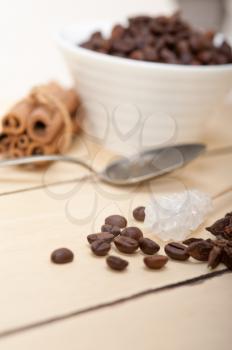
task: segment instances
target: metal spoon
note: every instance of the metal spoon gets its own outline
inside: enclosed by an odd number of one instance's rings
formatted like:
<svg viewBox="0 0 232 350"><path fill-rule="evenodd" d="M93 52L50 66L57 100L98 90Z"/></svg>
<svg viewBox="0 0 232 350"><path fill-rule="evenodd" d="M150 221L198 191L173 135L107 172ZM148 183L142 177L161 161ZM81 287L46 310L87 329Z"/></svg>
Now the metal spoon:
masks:
<svg viewBox="0 0 232 350"><path fill-rule="evenodd" d="M103 171L98 172L92 168L92 166L78 158L61 155L39 155L6 160L0 161L0 167L37 163L37 162L56 161L66 162L80 165L86 168L100 180L108 183L112 185L130 185L146 181L173 171L184 166L199 156L204 153L210 155L223 153L232 151L232 147L228 147L221 149L206 152L206 145L199 143L195 143L191 144L182 144L157 148L153 148L148 150L142 151L135 155L128 158L121 158L108 164Z"/></svg>

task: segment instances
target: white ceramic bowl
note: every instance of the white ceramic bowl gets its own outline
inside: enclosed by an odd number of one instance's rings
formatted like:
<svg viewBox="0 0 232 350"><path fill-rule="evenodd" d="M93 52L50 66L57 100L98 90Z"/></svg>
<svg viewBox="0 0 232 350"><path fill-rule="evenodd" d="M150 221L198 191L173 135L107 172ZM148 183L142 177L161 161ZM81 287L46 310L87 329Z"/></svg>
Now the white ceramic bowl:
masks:
<svg viewBox="0 0 232 350"><path fill-rule="evenodd" d="M223 106L226 97L232 87L232 65L212 66L185 66L157 63L144 62L120 58L98 53L79 47L78 44L88 39L93 32L99 30L108 35L113 23L92 22L69 26L59 34L58 42L75 82L75 86L83 101L83 108L88 114L83 126L86 133L107 147L119 153L133 153L142 148L177 142L189 142L202 140L207 125L217 112L220 117L220 111Z"/></svg>

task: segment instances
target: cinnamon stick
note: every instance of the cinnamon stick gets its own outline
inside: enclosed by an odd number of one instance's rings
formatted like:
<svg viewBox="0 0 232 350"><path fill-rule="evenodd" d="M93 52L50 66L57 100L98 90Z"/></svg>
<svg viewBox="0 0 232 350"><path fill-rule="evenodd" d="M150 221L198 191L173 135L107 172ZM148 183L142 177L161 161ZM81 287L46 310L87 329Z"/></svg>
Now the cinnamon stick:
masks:
<svg viewBox="0 0 232 350"><path fill-rule="evenodd" d="M16 104L7 115L3 117L2 125L3 133L9 134L12 135L18 135L22 133L26 130L27 124L27 120L34 107L33 102L31 99L27 98Z"/></svg>
<svg viewBox="0 0 232 350"><path fill-rule="evenodd" d="M27 131L29 135L32 140L37 141L43 144L47 144L51 142L55 137L59 131L64 125L62 118L59 112L52 112L45 106L39 106L33 110L30 116L30 120L28 122L28 127Z"/></svg>
<svg viewBox="0 0 232 350"><path fill-rule="evenodd" d="M55 153L55 149L54 145L41 145L41 144L37 142L34 142L30 143L26 151L26 155L28 156L41 155L46 155L50 154Z"/></svg>
<svg viewBox="0 0 232 350"><path fill-rule="evenodd" d="M11 158L19 158L24 156L25 155L24 151L19 149L20 148L12 147L11 147L8 152L8 156Z"/></svg>
<svg viewBox="0 0 232 350"><path fill-rule="evenodd" d="M4 117L2 127L4 137L0 138L0 152L10 157L18 157L25 154L29 155L59 153L65 152L71 145L73 134L79 131L79 126L76 119L76 112L80 102L79 98L73 89L65 89L55 82L33 88L29 95L14 106Z"/></svg>
<svg viewBox="0 0 232 350"><path fill-rule="evenodd" d="M77 109L80 104L80 100L75 90L73 89L64 90L60 85L55 82L52 82L48 84L43 86L44 91L51 95L52 95L59 99L66 107L68 111L71 116L75 113Z"/></svg>
<svg viewBox="0 0 232 350"><path fill-rule="evenodd" d="M30 143L30 139L28 135L27 134L23 134L18 136L15 142L15 147L23 150L27 149Z"/></svg>

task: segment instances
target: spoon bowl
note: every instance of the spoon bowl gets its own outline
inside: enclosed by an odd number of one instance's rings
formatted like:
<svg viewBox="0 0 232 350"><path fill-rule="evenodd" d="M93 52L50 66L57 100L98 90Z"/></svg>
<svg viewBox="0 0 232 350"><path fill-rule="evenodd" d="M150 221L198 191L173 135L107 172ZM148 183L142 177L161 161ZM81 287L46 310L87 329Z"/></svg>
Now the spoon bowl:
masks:
<svg viewBox="0 0 232 350"><path fill-rule="evenodd" d="M193 160L206 151L206 145L199 143L195 143L191 144L186 144L149 149L141 152L131 157L119 159L111 163L98 175L101 180L114 185L130 185L146 181L173 171L186 165Z"/></svg>

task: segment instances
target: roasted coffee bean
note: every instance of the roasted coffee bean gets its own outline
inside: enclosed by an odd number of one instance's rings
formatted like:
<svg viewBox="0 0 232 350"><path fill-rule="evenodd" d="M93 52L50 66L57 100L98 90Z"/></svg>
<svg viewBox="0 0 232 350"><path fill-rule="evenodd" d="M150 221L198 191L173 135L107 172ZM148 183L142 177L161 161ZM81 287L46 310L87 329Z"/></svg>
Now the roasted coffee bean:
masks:
<svg viewBox="0 0 232 350"><path fill-rule="evenodd" d="M155 242L152 240L148 238L141 238L139 241L139 246L143 253L148 255L152 255L156 253L160 250L160 246Z"/></svg>
<svg viewBox="0 0 232 350"><path fill-rule="evenodd" d="M129 22L127 26L115 25L112 30L109 38L104 38L100 32L94 33L87 42L80 45L84 48L120 57L124 57L132 59L166 63L192 65L200 65L225 64L232 63L232 50L230 45L225 41L215 47L214 42L215 33L211 31L206 31L198 30L192 27L180 17L180 14L175 14L169 17L165 16L152 17L146 16L138 16L133 18L129 18Z"/></svg>
<svg viewBox="0 0 232 350"><path fill-rule="evenodd" d="M115 25L112 30L111 35L111 39L113 40L117 40L122 38L125 34L125 30L123 26L119 24L117 25Z"/></svg>
<svg viewBox="0 0 232 350"><path fill-rule="evenodd" d="M213 269L217 267L221 261L222 259L222 253L223 249L218 246L214 246L211 250L208 259L208 267L212 268Z"/></svg>
<svg viewBox="0 0 232 350"><path fill-rule="evenodd" d="M154 62L159 61L159 57L157 53L157 49L151 46L145 46L143 50L144 60L148 61L152 61Z"/></svg>
<svg viewBox="0 0 232 350"><path fill-rule="evenodd" d="M128 261L125 260L119 257L113 256L108 256L106 259L107 264L110 268L114 270L121 271L125 269L128 265Z"/></svg>
<svg viewBox="0 0 232 350"><path fill-rule="evenodd" d="M105 224L110 224L108 225L116 226L120 228L123 228L127 226L127 222L126 218L120 215L112 215L108 217L105 220Z"/></svg>
<svg viewBox="0 0 232 350"><path fill-rule="evenodd" d="M87 239L90 244L97 240L100 240L105 241L109 243L113 241L114 237L115 236L111 233L107 232L100 232L102 233L97 233L88 235L87 238Z"/></svg>
<svg viewBox="0 0 232 350"><path fill-rule="evenodd" d="M121 232L121 229L119 227L110 225L108 224L104 224L103 226L102 224L101 230L102 232L106 232L110 233L114 235L114 237L118 236Z"/></svg>
<svg viewBox="0 0 232 350"><path fill-rule="evenodd" d="M185 65L189 65L192 64L193 58L192 54L190 53L182 53L180 56L180 62ZM200 64L200 61L199 62Z"/></svg>
<svg viewBox="0 0 232 350"><path fill-rule="evenodd" d="M140 206L136 208L133 211L133 215L134 219L138 221L143 222L145 218L145 208L144 206Z"/></svg>
<svg viewBox="0 0 232 350"><path fill-rule="evenodd" d="M51 255L51 261L57 264L63 264L68 263L73 261L74 257L74 255L72 251L66 248L60 248L53 251L53 253Z"/></svg>
<svg viewBox="0 0 232 350"><path fill-rule="evenodd" d="M191 243L187 248L187 253L192 257L197 260L202 261L208 261L209 256L210 252L213 247L213 243L209 241L203 240L202 241Z"/></svg>
<svg viewBox="0 0 232 350"><path fill-rule="evenodd" d="M129 54L130 53L134 50L136 49L135 43L133 39L128 37L125 37L121 39L118 39L112 42L112 49L116 51L121 52L125 54Z"/></svg>
<svg viewBox="0 0 232 350"><path fill-rule="evenodd" d="M132 51L129 57L129 58L137 60L144 60L145 56L143 52L140 50L135 50L133 51Z"/></svg>
<svg viewBox="0 0 232 350"><path fill-rule="evenodd" d="M117 236L114 241L115 245L119 251L123 252L124 253L131 254L135 252L138 249L139 245L138 241L133 239L129 237L123 236Z"/></svg>
<svg viewBox="0 0 232 350"><path fill-rule="evenodd" d="M187 248L183 245L177 242L172 242L167 244L166 244L164 249L166 254L171 258L175 260L179 260L184 261L188 259L189 258L189 254L187 252Z"/></svg>
<svg viewBox="0 0 232 350"><path fill-rule="evenodd" d="M128 227L124 229L121 232L121 236L124 236L129 237L138 241L139 241L139 239L143 237L143 233L142 232L139 228L135 227Z"/></svg>
<svg viewBox="0 0 232 350"><path fill-rule="evenodd" d="M159 269L163 268L166 263L168 262L168 258L167 256L159 255L155 255L153 256L145 257L144 260L145 265L149 268L152 269Z"/></svg>
<svg viewBox="0 0 232 350"><path fill-rule="evenodd" d="M198 242L204 240L201 238L197 238L191 237L193 238L189 238L185 240L182 242L183 244L188 246L189 245L192 243Z"/></svg>
<svg viewBox="0 0 232 350"><path fill-rule="evenodd" d="M203 64L209 64L213 57L213 52L205 50L205 51L200 52L197 56L197 59Z"/></svg>
<svg viewBox="0 0 232 350"><path fill-rule="evenodd" d="M160 56L162 61L166 63L176 63L177 59L177 57L173 51L167 48L163 48L160 52Z"/></svg>
<svg viewBox="0 0 232 350"><path fill-rule="evenodd" d="M109 251L111 247L111 244L106 241L100 240L96 240L91 244L91 248L93 253L98 256L106 256Z"/></svg>
<svg viewBox="0 0 232 350"><path fill-rule="evenodd" d="M176 45L176 49L179 54L188 53L189 53L189 42L186 40L181 40L179 41L178 41Z"/></svg>

